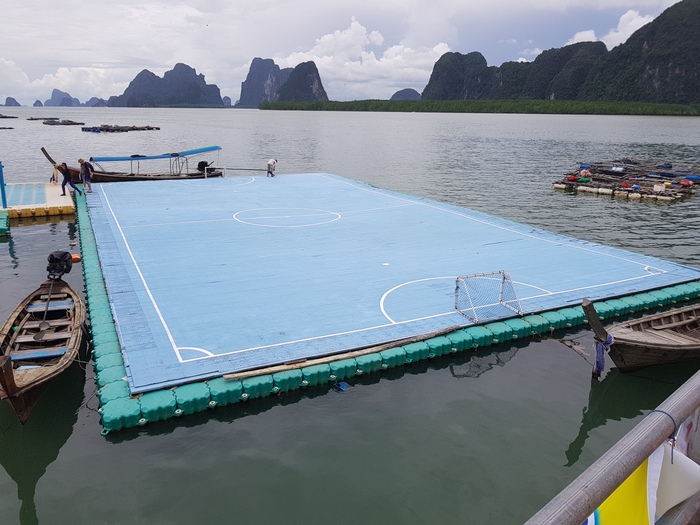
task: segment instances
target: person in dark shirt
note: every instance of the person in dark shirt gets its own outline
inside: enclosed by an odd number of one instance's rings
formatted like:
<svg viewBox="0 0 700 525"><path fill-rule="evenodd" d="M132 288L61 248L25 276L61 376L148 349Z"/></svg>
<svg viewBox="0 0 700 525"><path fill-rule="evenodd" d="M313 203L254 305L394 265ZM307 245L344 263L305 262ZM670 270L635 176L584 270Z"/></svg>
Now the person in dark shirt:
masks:
<svg viewBox="0 0 700 525"><path fill-rule="evenodd" d="M62 189L63 193L60 195L65 196L66 184L68 184L76 191L82 196L82 191L76 187L72 180L72 177L69 169L68 168L66 162L55 166L58 171L63 175Z"/></svg>

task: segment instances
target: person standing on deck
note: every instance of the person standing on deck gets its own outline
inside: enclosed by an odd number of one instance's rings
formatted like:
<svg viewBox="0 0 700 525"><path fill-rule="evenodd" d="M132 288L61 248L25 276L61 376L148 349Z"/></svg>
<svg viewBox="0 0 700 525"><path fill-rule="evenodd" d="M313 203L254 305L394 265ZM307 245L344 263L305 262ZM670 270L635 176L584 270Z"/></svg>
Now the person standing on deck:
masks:
<svg viewBox="0 0 700 525"><path fill-rule="evenodd" d="M65 162L61 164L56 164L56 168L63 176L62 189L63 193L60 195L65 197L66 193L66 184L68 184L76 191L82 196L82 191L76 187L72 180L72 177L70 171Z"/></svg>
<svg viewBox="0 0 700 525"><path fill-rule="evenodd" d="M276 167L277 159L270 159L267 164L267 176L275 177L274 172Z"/></svg>
<svg viewBox="0 0 700 525"><path fill-rule="evenodd" d="M85 188L86 188L85 193L92 193L91 184L91 180L93 173L93 167L90 163L85 161L81 158L79 161L81 173L81 179L83 180Z"/></svg>

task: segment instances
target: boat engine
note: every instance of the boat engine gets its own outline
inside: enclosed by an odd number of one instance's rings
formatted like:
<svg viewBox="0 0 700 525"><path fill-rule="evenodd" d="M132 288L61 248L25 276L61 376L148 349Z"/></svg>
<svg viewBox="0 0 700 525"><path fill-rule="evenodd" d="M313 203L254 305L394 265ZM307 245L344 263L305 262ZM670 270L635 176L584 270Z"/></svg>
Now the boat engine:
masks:
<svg viewBox="0 0 700 525"><path fill-rule="evenodd" d="M70 272L72 268L72 256L69 252L61 251L53 251L48 257L48 263L47 270L49 280L58 280L65 274Z"/></svg>
<svg viewBox="0 0 700 525"><path fill-rule="evenodd" d="M205 173L207 168L213 163L209 162L209 163L206 161L199 161L197 165L197 170L202 173Z"/></svg>

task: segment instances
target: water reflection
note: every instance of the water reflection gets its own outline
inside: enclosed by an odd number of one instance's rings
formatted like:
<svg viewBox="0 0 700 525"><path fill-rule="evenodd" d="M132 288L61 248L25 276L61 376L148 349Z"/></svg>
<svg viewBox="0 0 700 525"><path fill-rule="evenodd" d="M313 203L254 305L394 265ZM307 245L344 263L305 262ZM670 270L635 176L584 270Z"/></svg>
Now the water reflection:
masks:
<svg viewBox="0 0 700 525"><path fill-rule="evenodd" d="M515 356L519 348L513 346L510 350L490 353L486 355L480 355L476 354L471 357L468 362L461 364L452 364L449 366L452 376L458 378L462 378L466 377L475 378L492 369L496 366L503 366Z"/></svg>
<svg viewBox="0 0 700 525"><path fill-rule="evenodd" d="M38 523L38 519L34 499L37 484L51 463L57 459L60 450L71 435L84 397L85 370L76 362L50 383L43 395L36 404L28 421L22 426L9 403L3 402L0 407L0 463L7 473L17 483L17 492L21 505L19 521L22 525L33 525Z"/></svg>
<svg viewBox="0 0 700 525"><path fill-rule="evenodd" d="M567 460L566 467L572 466L579 460L587 439L592 431L603 426L609 421L620 421L624 419L634 419L649 410L653 410L694 374L697 369L686 364L676 364L652 367L632 374L624 374L615 368L611 369L601 381L592 379L587 406L583 408L581 423L578 434L568 447L565 453Z"/></svg>
<svg viewBox="0 0 700 525"><path fill-rule="evenodd" d="M22 426L8 401L0 403L0 464L17 485L17 493L20 503L19 524L32 525L38 523L34 497L37 484L51 463L55 461L61 449L71 436L84 395L85 372L77 362L51 381L33 409L29 420ZM4 320L20 300L46 278L46 259L48 254L56 249L70 250L72 241L78 237L75 219L68 222L59 217L36 217L11 221L10 228L11 235L7 240L8 251L0 253L0 287L3 300L0 306L0 318ZM65 278L76 290L83 289L81 267L77 267ZM2 518L2 522L14 523L18 520Z"/></svg>
<svg viewBox="0 0 700 525"><path fill-rule="evenodd" d="M13 238L11 236L3 238L0 238L0 244L4 244L7 243L8 247L8 251L10 258L12 262L12 270L16 269L19 263L18 259L15 252L15 247Z"/></svg>

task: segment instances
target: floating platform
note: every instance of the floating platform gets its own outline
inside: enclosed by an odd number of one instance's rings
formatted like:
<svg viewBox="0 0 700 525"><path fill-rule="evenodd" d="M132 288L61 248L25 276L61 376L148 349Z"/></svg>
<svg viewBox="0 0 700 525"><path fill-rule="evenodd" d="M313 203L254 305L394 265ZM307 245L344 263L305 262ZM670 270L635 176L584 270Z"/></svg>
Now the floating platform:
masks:
<svg viewBox="0 0 700 525"><path fill-rule="evenodd" d="M82 131L89 132L98 133L102 132L107 133L114 133L134 131L143 131L160 130L160 128L151 126L133 126L111 125L103 125L98 126L86 127L81 127Z"/></svg>
<svg viewBox="0 0 700 525"><path fill-rule="evenodd" d="M319 173L271 177L257 176L201 180L94 184L94 193L77 199L83 264L104 433L239 401L337 381L413 362L585 324L581 299L591 298L605 319L700 298L700 270L650 257L566 237L455 206L383 190L334 175ZM477 321L455 310L456 277L497 271L509 273L521 315L504 307ZM473 306L476 310L493 306L487 296ZM571 260L590 271L570 272Z"/></svg>
<svg viewBox="0 0 700 525"><path fill-rule="evenodd" d="M3 209L0 209L0 237L8 236L10 233L9 215L7 211Z"/></svg>
<svg viewBox="0 0 700 525"><path fill-rule="evenodd" d="M66 119L62 120L52 118L44 119L42 123L46 125L58 126L59 125L67 126L72 125L82 125L86 124L83 122L79 122Z"/></svg>
<svg viewBox="0 0 700 525"><path fill-rule="evenodd" d="M47 183L15 183L13 184L6 184L5 188L7 200L7 207L6 211L10 219L32 217L40 217L64 215L75 215L75 203L68 190L72 190L67 186L67 195L63 197L61 184Z"/></svg>
<svg viewBox="0 0 700 525"><path fill-rule="evenodd" d="M669 163L656 163L626 159L619 159L608 162L590 163L581 163L578 170L566 174L564 178L554 183L552 188L563 190L634 200L654 200L672 202L695 195L697 185L700 181L699 169L692 167L679 167Z"/></svg>

